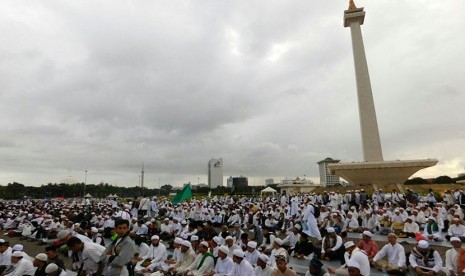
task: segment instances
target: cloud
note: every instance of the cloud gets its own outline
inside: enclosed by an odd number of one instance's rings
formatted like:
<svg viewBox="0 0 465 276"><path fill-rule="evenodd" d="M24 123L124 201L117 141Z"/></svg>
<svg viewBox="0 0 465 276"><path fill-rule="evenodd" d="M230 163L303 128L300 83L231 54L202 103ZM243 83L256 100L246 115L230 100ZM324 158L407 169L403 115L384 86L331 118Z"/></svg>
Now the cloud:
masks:
<svg viewBox="0 0 465 276"><path fill-rule="evenodd" d="M179 185L186 181L197 182L199 177L206 183L207 163L211 157L224 157L224 176L243 174L254 178L256 184L270 176L277 178L303 176L318 178L318 167L316 162L329 156L344 161L359 161L362 157L350 33L342 24L342 13L348 3L315 3L297 1L169 2L80 1L75 3L56 1L38 1L31 3L7 1L0 4L0 81L2 88L0 92L1 127L0 152L5 164L0 175L0 183L19 181L29 185L37 185L71 176L79 180L88 169L88 183L103 181L123 185L137 185L138 174L145 163L147 187L168 183ZM362 27L385 159L439 158L438 167L419 172L419 176L454 175L463 171L465 161L456 149L464 147L463 116L463 50L465 42L460 28L465 22L455 11L465 8L461 1L455 0L447 4L382 0L356 2L368 12Z"/></svg>

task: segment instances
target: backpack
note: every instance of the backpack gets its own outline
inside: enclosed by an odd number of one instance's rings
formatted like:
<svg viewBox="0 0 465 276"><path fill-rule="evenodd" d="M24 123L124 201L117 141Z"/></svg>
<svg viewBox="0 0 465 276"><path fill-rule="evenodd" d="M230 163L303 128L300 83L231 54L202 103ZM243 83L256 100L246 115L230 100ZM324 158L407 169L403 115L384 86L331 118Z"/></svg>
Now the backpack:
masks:
<svg viewBox="0 0 465 276"><path fill-rule="evenodd" d="M320 214L320 208L315 205L311 204L313 206L314 210L314 211L313 213L315 218L319 218Z"/></svg>

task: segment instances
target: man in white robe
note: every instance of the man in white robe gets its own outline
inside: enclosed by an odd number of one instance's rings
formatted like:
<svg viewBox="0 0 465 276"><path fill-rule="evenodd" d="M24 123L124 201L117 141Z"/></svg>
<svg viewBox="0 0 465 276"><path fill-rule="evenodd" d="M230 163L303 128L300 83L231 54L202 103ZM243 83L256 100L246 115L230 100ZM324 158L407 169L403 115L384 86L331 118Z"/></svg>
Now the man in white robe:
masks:
<svg viewBox="0 0 465 276"><path fill-rule="evenodd" d="M214 268L214 260L213 255L209 252L208 251L209 246L207 242L203 241L202 241L199 246L199 253L193 263L187 267L186 271L186 275L201 276L202 276L209 271L213 270Z"/></svg>
<svg viewBox="0 0 465 276"><path fill-rule="evenodd" d="M226 246L220 246L218 251L218 255L219 257L217 260L216 266L215 266L214 270L206 274L206 276L223 276L230 275L233 270L234 263L232 259L229 256L228 258L229 250Z"/></svg>
<svg viewBox="0 0 465 276"><path fill-rule="evenodd" d="M160 243L160 239L158 235L155 235L151 237L151 244L149 248L148 253L146 256L142 257L143 260L149 259L151 260L151 264L142 270L144 273L152 271L156 268L162 265L167 258L167 252L166 248L164 244Z"/></svg>
<svg viewBox="0 0 465 276"><path fill-rule="evenodd" d="M258 259L257 262L257 266L254 271L254 276L270 276L271 274L274 270L269 264L268 266L269 260L269 259L267 255L263 254L261 254Z"/></svg>
<svg viewBox="0 0 465 276"><path fill-rule="evenodd" d="M234 276L252 276L254 272L252 265L245 259L245 253L240 249L236 249L233 253L233 258L234 264L232 273L229 275Z"/></svg>

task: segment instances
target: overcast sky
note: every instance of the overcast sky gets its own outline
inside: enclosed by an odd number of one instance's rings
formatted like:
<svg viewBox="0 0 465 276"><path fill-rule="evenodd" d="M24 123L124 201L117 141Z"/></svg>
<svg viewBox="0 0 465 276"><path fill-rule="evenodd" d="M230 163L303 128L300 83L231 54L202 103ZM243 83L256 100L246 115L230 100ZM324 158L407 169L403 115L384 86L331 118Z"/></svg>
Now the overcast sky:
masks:
<svg viewBox="0 0 465 276"><path fill-rule="evenodd" d="M349 1L336 0L332 1L222 1L218 0L188 1L30 1L0 1L0 185L15 181L30 185L38 185L71 177L83 183L87 169L87 183L107 182L131 187L138 183L141 166L145 163L145 185L152 188L164 183L207 182L207 161L213 157L223 157L225 177L243 175L252 177L250 183L258 185L267 177L278 179L307 175L318 181L318 161L329 156L347 162L362 160L362 154L350 31L343 27L343 13ZM366 0L355 2L367 12L362 28L385 160L435 158L440 161L436 167L421 171L415 176L428 177L443 175L455 176L465 171L465 51L464 18L465 1Z"/></svg>

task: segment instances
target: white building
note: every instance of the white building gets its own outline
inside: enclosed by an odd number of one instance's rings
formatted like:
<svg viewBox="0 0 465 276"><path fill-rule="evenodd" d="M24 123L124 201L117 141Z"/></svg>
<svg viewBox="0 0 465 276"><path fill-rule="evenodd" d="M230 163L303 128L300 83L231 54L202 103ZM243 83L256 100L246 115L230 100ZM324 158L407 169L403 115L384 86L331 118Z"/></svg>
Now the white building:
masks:
<svg viewBox="0 0 465 276"><path fill-rule="evenodd" d="M221 186L223 186L223 160L222 158L216 159L212 158L208 163L208 186L211 188L215 188Z"/></svg>
<svg viewBox="0 0 465 276"><path fill-rule="evenodd" d="M328 168L328 164L337 163L341 162L339 161L341 160L335 160L329 157L325 159L318 162L317 163L319 166L320 181L320 185L324 187L329 186L340 185L340 180L339 176L333 175Z"/></svg>

